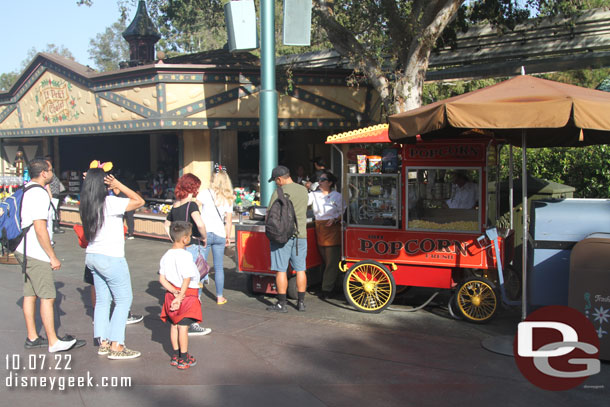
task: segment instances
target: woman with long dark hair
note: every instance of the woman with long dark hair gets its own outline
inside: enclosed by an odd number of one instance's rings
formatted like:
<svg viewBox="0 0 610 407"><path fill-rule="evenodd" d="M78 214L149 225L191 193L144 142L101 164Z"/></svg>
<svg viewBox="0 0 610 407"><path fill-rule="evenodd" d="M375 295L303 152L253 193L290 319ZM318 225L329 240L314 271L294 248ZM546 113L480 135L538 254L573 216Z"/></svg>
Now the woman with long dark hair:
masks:
<svg viewBox="0 0 610 407"><path fill-rule="evenodd" d="M195 199L201 185L200 179L192 173L187 173L178 179L175 187L174 194L176 199L170 212L165 222L165 227L167 234L171 237L169 233L171 222L176 221L183 221L190 222L192 226L192 231L191 244L184 248L192 255L194 263L199 254L203 254L206 244L206 230L197 201ZM194 322L189 328L188 335L206 335L210 333L211 329L203 327ZM209 277L206 276L205 280Z"/></svg>
<svg viewBox="0 0 610 407"><path fill-rule="evenodd" d="M86 264L92 272L96 294L96 302L94 312L94 337L100 340L99 355L108 355L108 359L132 359L140 356L140 352L125 347L125 328L129 311L133 297L129 270L124 253L124 239L123 216L126 211L132 211L144 205L144 200L135 192L127 187L110 174L106 174L102 168L92 168L87 171L81 190L80 214L85 236L89 243L86 250ZM108 195L110 189L116 189L125 194L126 198ZM110 306L114 299L115 307L110 318Z"/></svg>

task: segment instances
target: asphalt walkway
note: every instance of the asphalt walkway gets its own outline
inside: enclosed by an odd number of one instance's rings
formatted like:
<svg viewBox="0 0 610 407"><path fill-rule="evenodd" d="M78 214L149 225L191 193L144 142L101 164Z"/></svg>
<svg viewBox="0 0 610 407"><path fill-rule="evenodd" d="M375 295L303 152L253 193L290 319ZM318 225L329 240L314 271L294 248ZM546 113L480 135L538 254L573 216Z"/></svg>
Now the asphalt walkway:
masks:
<svg viewBox="0 0 610 407"><path fill-rule="evenodd" d="M58 327L61 334L69 333L89 341L85 347L62 354L48 354L45 349L26 351L23 346L26 334L21 308L22 278L19 266L0 265L0 343L3 369L0 399L3 406L220 406L461 406L607 406L610 393L610 365L603 363L601 373L588 379L583 385L565 392L549 392L534 387L521 375L512 358L485 351L480 344L481 340L514 331L518 313L509 314L483 326L452 320L444 309L436 307L412 313L387 310L378 315L357 313L338 300L324 302L312 296L307 297L308 311L304 313L270 314L264 310L271 298L247 295L244 288L244 276L235 272L232 259L227 258L226 305L216 306L211 283L203 300L204 324L214 330L208 337L190 337L190 351L198 360L197 366L182 372L169 365L169 327L159 320L162 292L157 278L158 260L169 246L167 242L139 239L126 242L127 259L131 269L134 295L132 310L145 315L144 322L127 327L127 345L142 352L142 358L124 361L112 361L98 355L92 343L92 322L89 295L82 280L84 251L78 247L74 233L56 235L56 249L63 268L56 274ZM37 381L37 386L23 387L24 379Z"/></svg>

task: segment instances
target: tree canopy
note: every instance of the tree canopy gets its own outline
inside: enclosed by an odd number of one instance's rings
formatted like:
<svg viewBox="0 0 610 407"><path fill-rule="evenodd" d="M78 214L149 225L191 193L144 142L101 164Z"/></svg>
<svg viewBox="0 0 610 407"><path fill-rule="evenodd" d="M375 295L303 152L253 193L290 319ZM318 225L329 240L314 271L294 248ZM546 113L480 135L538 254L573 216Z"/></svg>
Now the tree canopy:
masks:
<svg viewBox="0 0 610 407"><path fill-rule="evenodd" d="M90 57L94 62L97 69L101 71L111 71L119 68L119 63L129 59L129 46L122 36L123 31L126 29L126 18L124 13L121 18L110 26L102 33L97 34L95 38L91 39L88 51Z"/></svg>
<svg viewBox="0 0 610 407"><path fill-rule="evenodd" d="M350 0L313 0L312 46L305 49L301 47L288 47L281 45L282 0L274 0L276 7L276 49L278 54L283 54L332 48L351 61L355 69L354 78L363 77L380 95L387 114L408 110L419 106L424 102L423 85L431 53L436 46L454 45L457 32L479 22L491 23L501 31L511 30L519 23L533 16L551 16L556 15L575 16L582 10L610 4L610 0ZM162 37L158 47L170 55L185 52L195 52L222 48L226 41L223 6L229 0L147 0L147 8L152 18L156 21ZM117 0L118 5L124 10L136 8L137 0ZM91 4L92 0L79 0L79 4ZM260 10L260 0L255 0L256 7Z"/></svg>

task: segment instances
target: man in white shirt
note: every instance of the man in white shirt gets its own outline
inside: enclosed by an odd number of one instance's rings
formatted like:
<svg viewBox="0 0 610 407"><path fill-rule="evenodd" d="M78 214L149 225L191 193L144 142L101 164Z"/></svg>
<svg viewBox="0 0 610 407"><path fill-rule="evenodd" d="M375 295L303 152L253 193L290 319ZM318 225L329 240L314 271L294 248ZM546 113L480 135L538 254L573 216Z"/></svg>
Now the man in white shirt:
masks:
<svg viewBox="0 0 610 407"><path fill-rule="evenodd" d="M457 209L473 209L476 205L478 201L478 189L477 185L469 181L467 176L461 172L456 172L453 179L454 183L453 187L452 196L450 199L446 200L446 204L448 208Z"/></svg>
<svg viewBox="0 0 610 407"><path fill-rule="evenodd" d="M27 330L27 337L24 347L27 349L40 348L48 346L49 352L65 351L77 347L84 346L85 341L76 339L68 335L60 339L56 334L54 322L54 305L56 293L53 271L61 269L61 263L55 254L47 228L47 224L50 202L50 197L44 186L50 183L53 177L53 168L47 160L37 158L30 161L29 172L32 180L26 185L37 184L44 188L35 187L26 191L22 200L21 221L22 229L30 226L28 231L16 249L15 254L21 264L26 260L24 283L23 311ZM38 336L35 324L36 297L40 298L40 315L48 339ZM24 259L24 251L27 258Z"/></svg>

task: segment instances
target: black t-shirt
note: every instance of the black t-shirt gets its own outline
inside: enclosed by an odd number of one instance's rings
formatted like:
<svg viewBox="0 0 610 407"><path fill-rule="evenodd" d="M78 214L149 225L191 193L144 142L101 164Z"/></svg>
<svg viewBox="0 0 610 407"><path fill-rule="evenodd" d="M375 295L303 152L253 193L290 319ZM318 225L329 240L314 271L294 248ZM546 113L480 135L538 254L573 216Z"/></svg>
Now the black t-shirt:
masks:
<svg viewBox="0 0 610 407"><path fill-rule="evenodd" d="M199 211L198 205L194 202L190 201L192 202L185 203L177 207L172 208L168 215L166 219L171 222L174 221L189 221L192 225L192 237L200 238L201 236L196 224L192 218L192 214ZM187 208L188 210L188 217L187 214Z"/></svg>

